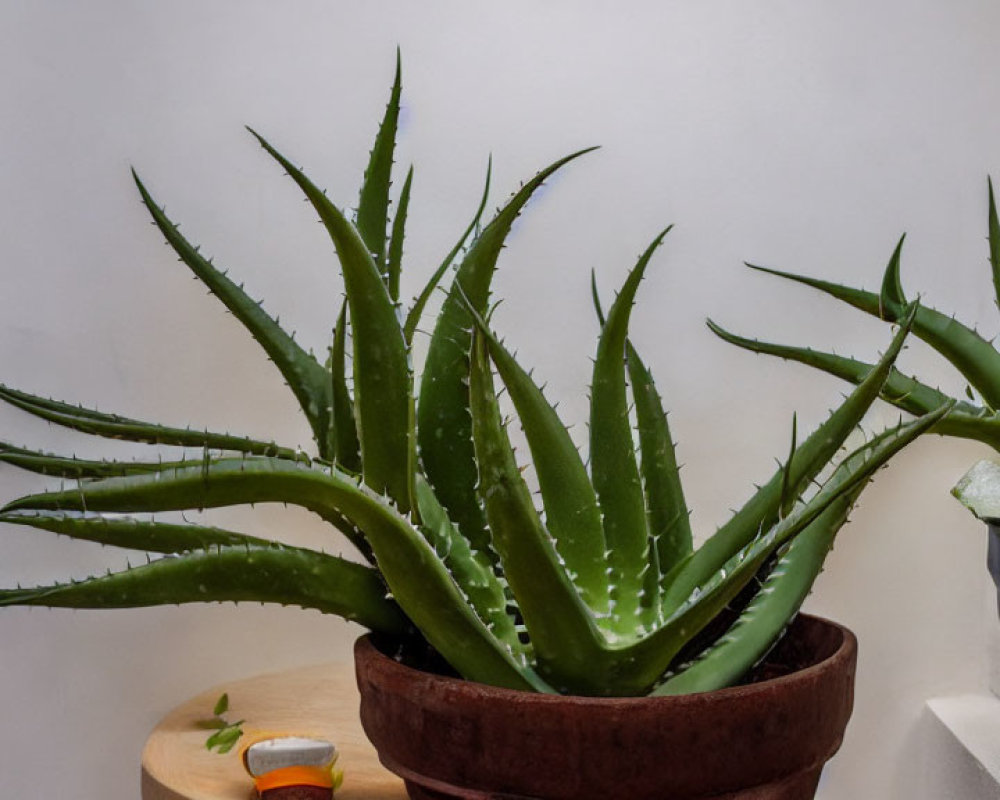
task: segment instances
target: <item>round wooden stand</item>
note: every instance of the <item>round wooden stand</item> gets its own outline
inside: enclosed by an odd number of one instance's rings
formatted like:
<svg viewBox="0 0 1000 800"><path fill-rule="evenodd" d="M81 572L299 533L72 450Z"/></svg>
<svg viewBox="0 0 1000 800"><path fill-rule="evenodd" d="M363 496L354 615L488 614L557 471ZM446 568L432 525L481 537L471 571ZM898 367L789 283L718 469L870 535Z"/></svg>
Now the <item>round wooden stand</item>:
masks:
<svg viewBox="0 0 1000 800"><path fill-rule="evenodd" d="M256 796L251 779L245 772L239 758L239 745L226 755L205 750L205 740L210 732L198 727L197 721L209 717L216 701L223 692L229 693L230 709L225 716L231 720L245 719L243 741L259 733L312 735L333 741L341 753L338 764L345 772L344 784L336 793L337 800L405 800L406 794L401 780L380 766L376 753L363 734L358 716L359 701L352 663L332 663L303 668L241 680L206 691L171 711L152 731L143 751L141 773L141 800L250 800Z"/></svg>

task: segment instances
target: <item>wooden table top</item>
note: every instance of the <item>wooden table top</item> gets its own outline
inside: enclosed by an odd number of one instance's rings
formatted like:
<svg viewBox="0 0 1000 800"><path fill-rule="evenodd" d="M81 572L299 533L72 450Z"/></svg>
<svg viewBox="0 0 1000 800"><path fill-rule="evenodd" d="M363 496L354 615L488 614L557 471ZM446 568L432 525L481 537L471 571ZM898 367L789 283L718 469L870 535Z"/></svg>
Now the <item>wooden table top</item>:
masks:
<svg viewBox="0 0 1000 800"><path fill-rule="evenodd" d="M358 715L359 699L351 663L329 663L240 680L211 689L174 708L155 728L145 744L142 759L142 800L249 800L256 796L252 782L241 764L238 745L225 756L205 749L205 741L210 732L198 727L197 721L211 716L213 705L223 692L229 692L229 710L225 716L230 720L245 719L243 740L260 733L311 735L333 741L340 752L339 766L346 772L343 786L336 792L337 800L406 800L402 781L381 766L374 750L363 734Z"/></svg>

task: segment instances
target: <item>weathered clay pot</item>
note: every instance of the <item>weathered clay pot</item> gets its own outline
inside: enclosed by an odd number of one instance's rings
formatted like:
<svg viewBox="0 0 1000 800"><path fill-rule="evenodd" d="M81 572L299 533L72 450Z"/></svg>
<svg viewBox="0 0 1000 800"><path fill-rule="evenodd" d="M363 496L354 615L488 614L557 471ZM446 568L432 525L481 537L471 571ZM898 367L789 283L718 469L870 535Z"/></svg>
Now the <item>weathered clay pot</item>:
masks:
<svg viewBox="0 0 1000 800"><path fill-rule="evenodd" d="M543 695L495 688L408 667L381 652L370 636L359 639L354 649L361 699L361 721L383 764L404 779L413 800L509 800L540 797L549 800L696 800L805 800L814 796L821 769L839 747L852 707L857 641L850 631L827 620L800 615L751 683L714 692L664 698L598 698Z"/></svg>

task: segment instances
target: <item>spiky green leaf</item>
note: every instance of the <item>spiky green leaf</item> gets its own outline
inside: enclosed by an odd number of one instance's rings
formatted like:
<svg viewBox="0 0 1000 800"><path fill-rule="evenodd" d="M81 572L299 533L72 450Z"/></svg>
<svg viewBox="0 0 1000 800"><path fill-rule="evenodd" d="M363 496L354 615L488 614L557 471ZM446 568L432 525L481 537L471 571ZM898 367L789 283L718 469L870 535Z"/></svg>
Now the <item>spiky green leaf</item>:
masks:
<svg viewBox="0 0 1000 800"><path fill-rule="evenodd" d="M413 337L417 329L425 306L433 292L437 287L445 273L452 265L465 243L478 227L488 199L491 179L492 159L489 160L484 189L479 206L472 220L451 250L446 256L424 286L407 315L404 325L404 335L408 344L412 344Z"/></svg>
<svg viewBox="0 0 1000 800"><path fill-rule="evenodd" d="M340 558L295 548L271 545L264 547L239 545L223 547L166 557L124 571L68 583L26 589L0 590L0 605L30 605L77 608L128 608L172 604L212 602L257 602L299 606L336 614L378 631L398 635L406 630L407 622L394 603L386 598L385 587L376 571Z"/></svg>
<svg viewBox="0 0 1000 800"><path fill-rule="evenodd" d="M625 374L625 352L630 314L638 287L650 259L670 228L668 227L655 238L632 269L602 328L593 370L590 419L590 458L593 486L599 500L610 564L615 577L612 593L615 619L623 630L634 629L641 602L644 576L649 566L649 535L643 491L629 416Z"/></svg>
<svg viewBox="0 0 1000 800"><path fill-rule="evenodd" d="M782 485L786 480L784 469L780 469L745 504L688 559L681 563L667 579L668 587L663 600L666 613L671 613L700 585L736 553L763 530L768 530L777 520L781 501ZM878 364L843 402L797 449L789 461L788 494L797 497L832 458L878 396L902 346L917 309L913 308Z"/></svg>
<svg viewBox="0 0 1000 800"><path fill-rule="evenodd" d="M421 529L483 622L497 638L519 656L526 656L526 646L519 640L514 620L508 612L508 603L514 603L493 571L493 560L489 554L473 551L466 540L448 518L446 512L423 477L418 475L416 481L416 498L421 520Z"/></svg>
<svg viewBox="0 0 1000 800"><path fill-rule="evenodd" d="M760 568L777 549L801 533L837 501L864 485L879 468L901 449L935 424L951 407L946 406L922 417L893 429L891 434L866 451L863 459L846 470L839 480L827 482L814 498L800 505L788 516L738 550L710 576L670 615L665 624L643 639L623 649L620 655L629 655L622 663L621 685L630 687L630 693L645 693L657 681L680 650L686 644L725 608L754 577Z"/></svg>
<svg viewBox="0 0 1000 800"><path fill-rule="evenodd" d="M386 273L389 292L390 296L394 303L399 302L400 283L403 248L413 175L412 165L408 172L400 194L398 209L394 218L389 244Z"/></svg>
<svg viewBox="0 0 1000 800"><path fill-rule="evenodd" d="M407 347L398 323L394 306L376 263L358 231L334 204L305 175L258 134L250 130L260 144L287 172L302 190L319 215L336 247L344 278L352 326L355 405L364 480L372 489L387 494L404 513L410 509L411 483L415 468L412 436L412 390Z"/></svg>
<svg viewBox="0 0 1000 800"><path fill-rule="evenodd" d="M477 335L473 343L470 383L475 450L479 469L479 489L483 497L494 546L499 554L505 575L516 597L538 661L540 674L560 691L591 689L603 678L599 665L603 657L602 639L591 611L587 608L560 561L560 557L534 506L530 493L517 466L507 434L502 425L487 353L485 337Z"/></svg>
<svg viewBox="0 0 1000 800"><path fill-rule="evenodd" d="M913 324L913 332L951 362L980 393L991 408L1000 408L1000 353L974 330L931 308L920 305ZM883 308L878 294L809 277L748 264L752 269L785 278L817 289L869 314L881 318L884 312L890 321L899 321L892 308Z"/></svg>
<svg viewBox="0 0 1000 800"><path fill-rule="evenodd" d="M483 512L476 494L476 468L470 418L468 381L472 320L459 293L460 286L478 313L483 315L487 306L492 278L501 249L518 214L544 180L566 163L589 151L583 150L560 159L537 174L517 192L482 231L468 250L457 272L434 329L421 382L417 416L418 441L424 472L450 517L476 549L485 549L488 540Z"/></svg>
<svg viewBox="0 0 1000 800"><path fill-rule="evenodd" d="M154 553L172 554L223 546L250 545L263 547L274 543L260 538L217 528L184 523L172 523L141 519L120 515L109 516L91 513L50 511L24 512L0 512L0 522L35 528L67 536L74 539L99 543L105 545Z"/></svg>
<svg viewBox="0 0 1000 800"><path fill-rule="evenodd" d="M53 423L86 433L105 437L146 443L241 452L246 454L272 456L293 460L309 460L308 456L299 450L280 446L272 442L266 442L239 436L158 425L37 396L0 385L0 399L27 412Z"/></svg>
<svg viewBox="0 0 1000 800"><path fill-rule="evenodd" d="M760 341L737 336L708 321L712 331L726 341L753 352L773 355L820 369L857 385L875 368L873 364L852 358L815 350ZM945 436L954 436L983 442L1000 450L1000 417L995 413L965 402L956 402L951 412L937 424L933 432ZM893 368L881 390L881 398L907 412L918 416L927 413L952 399L948 395Z"/></svg>
<svg viewBox="0 0 1000 800"><path fill-rule="evenodd" d="M366 487L334 469L324 470L278 459L242 461L235 459L212 464L208 470L189 468L163 474L113 478L81 485L78 489L27 496L10 503L3 511L75 511L152 512L229 506L253 503L278 502L302 506L326 519L349 521L364 533L377 560L378 568L398 604L431 643L460 673L473 680L514 688L549 691L547 684L516 658L480 621L431 545L398 511Z"/></svg>
<svg viewBox="0 0 1000 800"><path fill-rule="evenodd" d="M1000 221L998 217L992 181L988 179L989 208L988 213L988 227L989 257L993 279L996 305L1000 308Z"/></svg>
<svg viewBox="0 0 1000 800"><path fill-rule="evenodd" d="M643 605L647 619L652 620L659 616L664 578L672 569L692 552L692 537L688 510L681 483L678 463L666 413L652 376L632 344L626 341L627 366L634 400L639 439L640 465L650 541L650 568L644 584Z"/></svg>
<svg viewBox="0 0 1000 800"><path fill-rule="evenodd" d="M386 228L388 215L391 174L400 107L401 89L401 58L397 49L396 68L389 101L378 131L365 173L357 211L357 229L380 273L386 272Z"/></svg>
<svg viewBox="0 0 1000 800"><path fill-rule="evenodd" d="M781 490L778 511L780 518L786 517L797 500L798 496L790 491L791 479L791 466L797 446L797 414L793 413L791 442L788 456L782 470L782 477Z"/></svg>
<svg viewBox="0 0 1000 800"><path fill-rule="evenodd" d="M794 617L821 571L823 563L847 517L865 486L861 484L833 502L791 542L768 570L758 591L730 628L691 663L678 665L671 677L656 688L653 695L673 695L717 690L736 683L766 655ZM893 433L890 429L865 445L865 449L843 461L831 477L831 481L840 481L850 474L850 470L862 464L866 453Z"/></svg>
<svg viewBox="0 0 1000 800"><path fill-rule="evenodd" d="M142 198L155 223L179 257L244 326L262 347L281 373L297 399L312 429L321 457L327 457L326 448L327 431L329 426L330 388L326 371L311 354L298 345L244 290L208 260L180 233L178 228L155 202L135 172L133 176Z"/></svg>
<svg viewBox="0 0 1000 800"><path fill-rule="evenodd" d="M355 417L354 404L348 387L346 373L346 350L347 328L346 321L347 305L345 300L341 307L335 328L331 352L330 369L332 384L332 394L333 408L331 416L331 450L335 462L341 467L353 473L361 473L361 457Z"/></svg>
<svg viewBox="0 0 1000 800"><path fill-rule="evenodd" d="M905 233L900 239L888 263L884 273L882 285L879 297L880 315L883 319L897 320L907 305L900 277L901 252L905 237Z"/></svg>
<svg viewBox="0 0 1000 800"><path fill-rule="evenodd" d="M470 308L477 330L511 397L530 449L545 511L545 526L573 582L590 608L602 615L609 613L609 591L605 542L600 509L584 464L567 430L539 387L491 332L480 316Z"/></svg>
<svg viewBox="0 0 1000 800"><path fill-rule="evenodd" d="M22 448L0 442L0 462L7 463L29 471L45 475L76 479L102 478L123 475L153 472L190 465L192 460L146 462L136 461L92 460L65 456Z"/></svg>

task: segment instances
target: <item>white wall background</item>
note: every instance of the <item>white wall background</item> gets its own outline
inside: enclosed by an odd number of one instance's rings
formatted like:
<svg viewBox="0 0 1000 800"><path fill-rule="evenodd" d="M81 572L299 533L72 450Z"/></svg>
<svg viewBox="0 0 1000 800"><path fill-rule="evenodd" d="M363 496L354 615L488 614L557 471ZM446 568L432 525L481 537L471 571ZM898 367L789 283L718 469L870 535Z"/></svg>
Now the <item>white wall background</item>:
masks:
<svg viewBox="0 0 1000 800"><path fill-rule="evenodd" d="M592 266L607 296L660 227L677 223L642 289L633 332L671 406L696 529L711 532L785 453L792 411L811 429L845 388L802 367L753 357L717 341L702 324L707 315L738 331L871 357L887 343L889 330L833 301L741 268L745 259L873 288L899 234L908 230L903 276L910 291L995 335L999 327L985 256L985 175L1000 176L999 7L985 0L860 2L505 2L119 2L0 4L0 375L13 386L147 419L227 429L307 445L309 430L277 374L237 325L168 253L140 205L127 169L134 164L171 215L316 350L325 348L341 290L325 235L295 189L241 128L251 123L305 168L343 206L354 202L369 144L386 100L396 44L403 48L405 120L398 161L417 163L404 290L414 293L474 210L488 155L494 153L496 203L539 167L572 150L596 143L604 148L567 168L525 215L503 259L497 286L507 299L495 320L583 432L587 376L596 328L587 293ZM957 477L988 450L976 444L929 439L912 447L881 475L840 540L808 606L852 626L861 643L857 706L844 747L825 775L821 798L921 798L938 767L925 742L924 698L985 687L985 635L996 620L984 567L985 533L947 494ZM11 609L0 612L0 771L6 797L134 798L144 735L170 707L209 685L261 671L347 655L355 630L319 614L272 608L188 607L111 613ZM124 565L124 555L10 527L3 531L0 585L29 584ZM0 410L0 439L88 455L136 452L54 429L7 408ZM265 508L211 518L316 544L328 535L303 513ZM917 343L902 364L959 393L964 384ZM2 468L3 499L39 489L45 481ZM882 407L871 426L896 417Z"/></svg>

